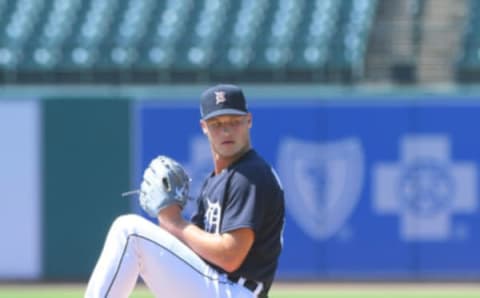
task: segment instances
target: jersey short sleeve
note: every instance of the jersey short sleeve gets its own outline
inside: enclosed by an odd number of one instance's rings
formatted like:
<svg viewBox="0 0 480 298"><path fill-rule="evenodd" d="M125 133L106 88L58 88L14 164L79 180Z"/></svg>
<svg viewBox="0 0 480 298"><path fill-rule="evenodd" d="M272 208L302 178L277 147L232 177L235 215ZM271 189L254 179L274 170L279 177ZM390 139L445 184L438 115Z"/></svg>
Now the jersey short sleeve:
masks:
<svg viewBox="0 0 480 298"><path fill-rule="evenodd" d="M256 231L260 227L263 213L262 201L259 192L259 188L254 180L253 181L254 176L247 172L243 171L235 171L230 178L229 185L227 192L227 199L224 203L221 232L227 232L235 229L244 228L250 228Z"/></svg>

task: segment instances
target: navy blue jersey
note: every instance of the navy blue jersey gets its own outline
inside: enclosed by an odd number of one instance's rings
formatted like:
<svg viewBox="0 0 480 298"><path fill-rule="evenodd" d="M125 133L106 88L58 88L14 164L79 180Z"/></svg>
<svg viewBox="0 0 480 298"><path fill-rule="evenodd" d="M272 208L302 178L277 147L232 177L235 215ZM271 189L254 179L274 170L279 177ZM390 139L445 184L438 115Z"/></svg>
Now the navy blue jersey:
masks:
<svg viewBox="0 0 480 298"><path fill-rule="evenodd" d="M284 221L284 194L277 177L269 166L254 150L250 150L241 158L217 175L212 175L205 181L198 199L198 211L192 218L192 222L204 230L211 233L223 233L242 228L249 228L253 230L255 235L253 244L243 263L235 272L229 273L229 277L234 278L242 277L250 280L259 281L264 284L264 290L261 297L265 297L273 281L282 245L282 236Z"/></svg>

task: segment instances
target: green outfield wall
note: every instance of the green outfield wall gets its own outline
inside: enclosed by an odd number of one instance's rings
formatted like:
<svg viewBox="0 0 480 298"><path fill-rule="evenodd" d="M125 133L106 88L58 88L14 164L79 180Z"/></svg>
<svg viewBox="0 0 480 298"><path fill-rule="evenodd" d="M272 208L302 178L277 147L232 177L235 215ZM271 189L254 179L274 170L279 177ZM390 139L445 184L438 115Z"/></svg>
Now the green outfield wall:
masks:
<svg viewBox="0 0 480 298"><path fill-rule="evenodd" d="M130 155L129 101L122 98L106 98L85 100L81 98L55 99L44 100L43 113L44 124L43 129L43 186L43 234L43 272L46 279L68 279L83 278L90 273L100 252L108 228L114 218L120 214L127 212L129 208L129 201L119 195L129 189Z"/></svg>

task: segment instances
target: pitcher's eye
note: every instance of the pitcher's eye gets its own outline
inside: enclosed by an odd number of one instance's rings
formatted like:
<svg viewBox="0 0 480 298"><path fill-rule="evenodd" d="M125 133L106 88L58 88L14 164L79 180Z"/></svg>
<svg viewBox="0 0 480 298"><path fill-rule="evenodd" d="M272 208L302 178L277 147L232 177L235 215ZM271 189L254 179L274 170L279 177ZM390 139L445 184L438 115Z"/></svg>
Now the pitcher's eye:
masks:
<svg viewBox="0 0 480 298"><path fill-rule="evenodd" d="M210 127L214 129L218 129L218 128L222 127L222 123L218 122L214 122L208 125L210 126Z"/></svg>

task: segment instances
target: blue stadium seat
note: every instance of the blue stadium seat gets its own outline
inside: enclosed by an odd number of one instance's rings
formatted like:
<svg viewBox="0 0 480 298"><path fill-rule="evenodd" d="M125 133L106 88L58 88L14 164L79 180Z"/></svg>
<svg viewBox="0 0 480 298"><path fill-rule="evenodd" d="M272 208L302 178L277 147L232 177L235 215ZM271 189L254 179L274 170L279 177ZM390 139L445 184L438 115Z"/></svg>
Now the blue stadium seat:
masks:
<svg viewBox="0 0 480 298"><path fill-rule="evenodd" d="M144 40L140 45L140 56L136 64L139 68L147 70L164 70L169 69L172 65L179 52L178 48L179 40L189 31L187 26L191 21L192 12L195 4L193 0L167 0L162 5L157 7L156 17L152 17L151 28L146 33Z"/></svg>
<svg viewBox="0 0 480 298"><path fill-rule="evenodd" d="M111 65L112 68L123 68L130 67L136 63L140 56L140 44L147 32L149 23L154 16L156 1L152 0L129 0L127 4L119 15L119 20L112 33L112 37L106 45L106 63Z"/></svg>
<svg viewBox="0 0 480 298"><path fill-rule="evenodd" d="M48 5L49 9L44 16L44 22L39 23L39 34L33 40L28 50L27 62L30 62L29 67L41 69L51 69L57 66L63 58L65 42L69 37L72 31L77 18L78 12L82 5L82 0L52 0Z"/></svg>
<svg viewBox="0 0 480 298"><path fill-rule="evenodd" d="M480 34L478 28L480 28L480 1L474 0L469 0L468 15L464 30L460 47L454 66L456 71L456 80L463 82L476 82L480 81Z"/></svg>
<svg viewBox="0 0 480 298"><path fill-rule="evenodd" d="M174 62L174 67L180 71L191 70L205 70L212 64L215 58L216 51L215 46L217 39L223 37L224 28L228 22L230 1L214 0L204 0L199 9L193 10L197 13L194 17L194 21L191 32L186 32L180 43L182 49L178 53L177 57Z"/></svg>
<svg viewBox="0 0 480 298"><path fill-rule="evenodd" d="M319 72L323 72L325 68L329 54L330 48L335 32L340 9L340 1L334 0L317 0L312 2L308 10L309 14L303 30L304 34L298 37L295 43L295 54L289 66L292 70L309 70Z"/></svg>
<svg viewBox="0 0 480 298"><path fill-rule="evenodd" d="M150 72L169 75L199 74L205 79L231 76L246 79L255 78L254 74L265 80L284 80L302 73L311 73L318 77L326 74L346 71L355 76L361 76L370 32L378 0L108 0L0 0L0 70L22 72L86 74L105 73L105 79L116 74ZM467 42L480 46L480 37L473 31L473 25ZM469 53L464 57L474 57Z"/></svg>
<svg viewBox="0 0 480 298"><path fill-rule="evenodd" d="M304 10L306 1L302 0L279 0L271 18L269 23L267 23L267 30L265 36L261 41L257 43L255 59L252 64L252 68L261 70L268 69L280 69L285 68L293 56L293 45L294 37L298 34L302 34L299 31L299 25L305 12Z"/></svg>
<svg viewBox="0 0 480 298"><path fill-rule="evenodd" d="M11 3L8 5L5 3L1 4L3 8L10 13L6 14L1 28L0 37L0 47L3 57L0 61L0 67L5 68L21 68L28 65L28 62L31 61L29 54L29 43L31 39L36 33L38 23L41 19L41 15L44 11L45 7L44 1L40 0L18 0L15 4Z"/></svg>
<svg viewBox="0 0 480 298"><path fill-rule="evenodd" d="M231 72L236 72L244 70L251 64L253 58L255 42L261 32L258 29L262 26L269 3L269 0L243 0L238 2L237 6L231 8L232 13L229 19L233 21L231 26L220 39L216 46L217 52L217 57L212 68L222 73Z"/></svg>
<svg viewBox="0 0 480 298"><path fill-rule="evenodd" d="M375 14L377 5L377 0L343 0L338 22L338 28L331 46L328 67L328 71L334 76L346 77L353 80L362 76L363 72L365 56L368 39Z"/></svg>

